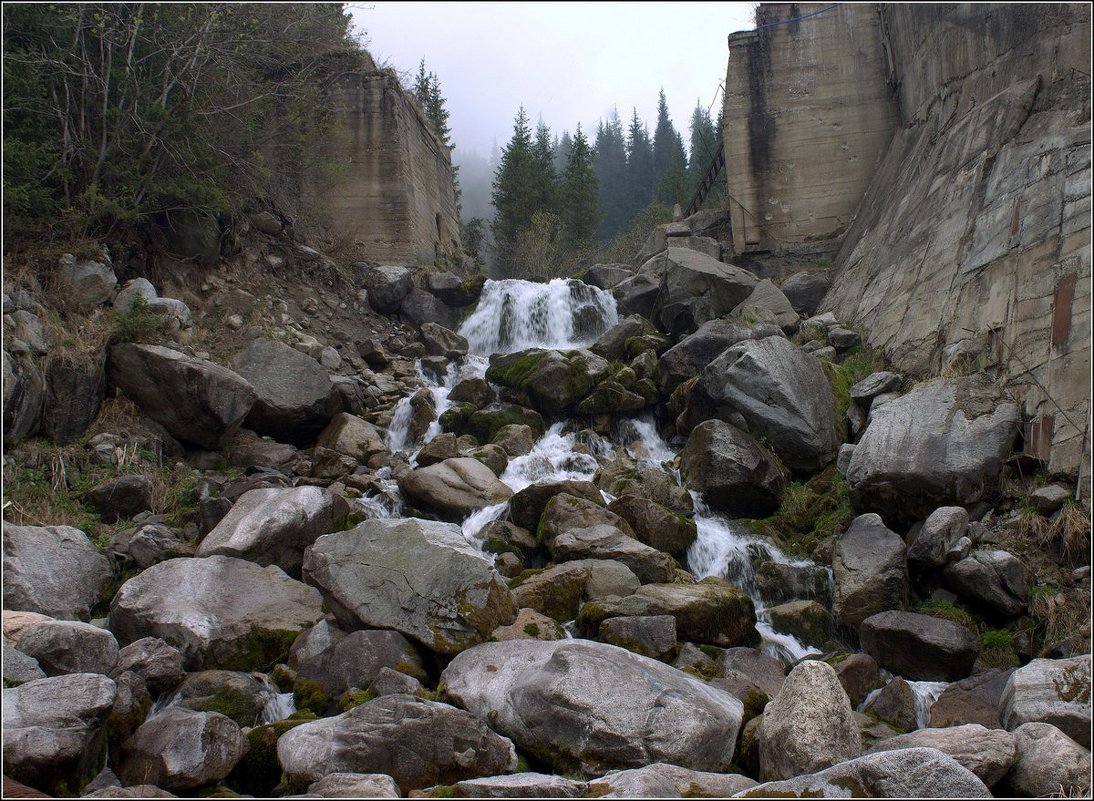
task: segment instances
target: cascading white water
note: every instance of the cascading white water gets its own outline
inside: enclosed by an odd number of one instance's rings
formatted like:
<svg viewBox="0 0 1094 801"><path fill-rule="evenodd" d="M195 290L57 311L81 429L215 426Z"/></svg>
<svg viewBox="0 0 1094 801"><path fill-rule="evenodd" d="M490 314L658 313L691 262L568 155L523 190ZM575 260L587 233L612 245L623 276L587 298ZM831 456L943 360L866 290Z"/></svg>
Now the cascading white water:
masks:
<svg viewBox="0 0 1094 801"><path fill-rule="evenodd" d="M945 689L950 686L950 682L938 681L921 681L905 680L913 694L916 725L916 729L928 728L931 708ZM894 678L888 671L882 669L881 674L885 681L885 685L868 693L855 711L863 712Z"/></svg>
<svg viewBox="0 0 1094 801"><path fill-rule="evenodd" d="M471 353L486 356L496 353L508 353L531 348L571 349L586 346L619 320L615 301L610 293L571 279L556 279L544 284L515 279L486 281L476 309L460 327L459 333L468 340Z"/></svg>

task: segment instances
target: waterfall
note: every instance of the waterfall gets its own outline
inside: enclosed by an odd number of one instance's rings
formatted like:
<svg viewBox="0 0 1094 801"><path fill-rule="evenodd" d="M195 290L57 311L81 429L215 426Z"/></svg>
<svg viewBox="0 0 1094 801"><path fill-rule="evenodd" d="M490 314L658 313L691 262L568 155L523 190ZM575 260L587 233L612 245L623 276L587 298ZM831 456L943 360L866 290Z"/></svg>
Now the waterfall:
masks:
<svg viewBox="0 0 1094 801"><path fill-rule="evenodd" d="M296 711L293 692L279 693L265 674L251 674L263 684L265 701L262 713L259 721L259 725L269 724L286 719Z"/></svg>
<svg viewBox="0 0 1094 801"><path fill-rule="evenodd" d="M476 309L460 328L459 333L469 341L471 353L486 356L496 353L509 353L535 347L554 349L571 349L586 346L619 320L615 300L610 293L572 279L556 279L544 284L515 279L486 281Z"/></svg>
<svg viewBox="0 0 1094 801"><path fill-rule="evenodd" d="M916 730L927 728L929 723L931 707L950 683L943 681L922 681L905 680L913 693L916 724ZM888 685L895 677L885 669L880 672L886 684L870 692L859 705L856 711L862 712Z"/></svg>

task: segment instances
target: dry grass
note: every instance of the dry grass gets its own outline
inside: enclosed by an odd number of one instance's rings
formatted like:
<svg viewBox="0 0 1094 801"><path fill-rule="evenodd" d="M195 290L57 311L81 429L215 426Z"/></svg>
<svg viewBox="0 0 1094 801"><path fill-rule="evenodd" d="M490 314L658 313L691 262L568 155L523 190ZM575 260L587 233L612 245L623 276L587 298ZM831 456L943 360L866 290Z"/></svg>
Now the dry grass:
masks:
<svg viewBox="0 0 1094 801"><path fill-rule="evenodd" d="M1060 554L1065 563L1076 566L1090 563L1091 525L1090 512L1077 503L1068 502L1051 521L1046 530L1037 540L1039 546L1054 549Z"/></svg>
<svg viewBox="0 0 1094 801"><path fill-rule="evenodd" d="M1029 614L1041 631L1045 647L1050 648L1057 643L1070 642L1075 653L1087 652L1091 651L1091 599L1088 591L1078 590L1055 592L1049 591L1035 592L1031 602Z"/></svg>

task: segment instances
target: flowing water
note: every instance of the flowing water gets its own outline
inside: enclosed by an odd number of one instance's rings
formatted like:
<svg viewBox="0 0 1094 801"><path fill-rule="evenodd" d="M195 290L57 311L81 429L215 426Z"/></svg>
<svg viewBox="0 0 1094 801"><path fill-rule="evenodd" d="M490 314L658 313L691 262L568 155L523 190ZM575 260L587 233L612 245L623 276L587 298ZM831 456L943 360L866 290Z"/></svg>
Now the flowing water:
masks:
<svg viewBox="0 0 1094 801"><path fill-rule="evenodd" d="M570 349L588 346L619 320L614 298L609 293L574 280L556 279L546 284L510 279L486 282L476 309L458 330L468 341L470 354L450 366L442 382L435 381L419 367L419 380L432 391L437 418L452 405L448 397L455 384L469 377L484 377L490 355L533 348ZM609 439L573 429L566 423L553 423L528 454L511 459L500 480L516 492L534 483L565 480L591 480L599 466L623 452L641 467L655 466L668 471L679 482L679 474L671 467L676 454L659 435L651 417L617 421ZM688 553L688 568L696 577L720 576L749 594L755 603L760 631L766 652L791 662L819 651L804 646L792 636L773 631L755 583L752 561L756 555L786 565L813 565L790 559L768 542L751 533L740 524L710 510L693 492L698 538ZM441 432L436 420L418 443L410 441L411 406L409 397L398 402L386 439L390 449L406 453L412 466L419 449ZM468 541L482 548L484 526L506 514L506 502L477 511L464 520L461 527ZM395 516L402 506L383 493L371 493L359 503L371 517Z"/></svg>
<svg viewBox="0 0 1094 801"><path fill-rule="evenodd" d="M950 686L950 682L938 681L919 681L905 680L913 694L916 723L916 729L922 729L928 726L931 708L945 689ZM883 686L870 692L859 705L857 711L863 712L869 705L885 688L895 677L887 671L882 669L881 673L885 682Z"/></svg>
<svg viewBox="0 0 1094 801"><path fill-rule="evenodd" d="M262 687L261 696L263 703L262 711L252 725L264 725L286 719L296 711L293 692L282 693L271 683L267 675L258 673L251 673L252 677L261 683ZM146 720L151 720L182 701L182 696L177 692L162 694L152 706Z"/></svg>

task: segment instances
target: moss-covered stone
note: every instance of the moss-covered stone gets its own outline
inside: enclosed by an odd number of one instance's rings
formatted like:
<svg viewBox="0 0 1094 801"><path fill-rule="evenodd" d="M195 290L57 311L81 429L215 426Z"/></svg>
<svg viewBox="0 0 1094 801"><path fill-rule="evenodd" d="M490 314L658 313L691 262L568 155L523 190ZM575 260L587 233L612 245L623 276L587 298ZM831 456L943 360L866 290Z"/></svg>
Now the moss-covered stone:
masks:
<svg viewBox="0 0 1094 801"><path fill-rule="evenodd" d="M277 742L281 735L293 728L316 718L314 714L306 710L299 710L288 719L256 727L247 732L248 750L229 776L228 783L242 792L259 797L271 797L272 792L281 780L282 774L276 751Z"/></svg>
<svg viewBox="0 0 1094 801"><path fill-rule="evenodd" d="M298 676L294 683L293 691L295 707L299 710L309 710L315 714L321 716L325 714L330 705L330 699L324 691L318 681Z"/></svg>

